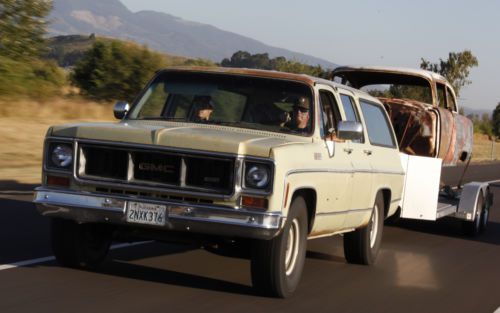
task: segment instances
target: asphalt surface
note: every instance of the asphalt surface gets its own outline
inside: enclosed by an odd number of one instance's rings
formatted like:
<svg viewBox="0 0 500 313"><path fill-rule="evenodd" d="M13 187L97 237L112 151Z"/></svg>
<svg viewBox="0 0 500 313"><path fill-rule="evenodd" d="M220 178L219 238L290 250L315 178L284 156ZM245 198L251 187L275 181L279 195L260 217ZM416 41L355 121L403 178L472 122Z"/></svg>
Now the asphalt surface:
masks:
<svg viewBox="0 0 500 313"><path fill-rule="evenodd" d="M299 288L293 297L285 300L261 297L250 286L249 260L218 256L192 246L154 243L119 248L112 251L101 270L92 272L63 268L53 261L40 262L25 266L16 266L18 262L51 256L48 219L39 216L31 202L30 186L0 181L0 312L161 312L398 312L493 312L500 307L500 187L495 187L495 201L491 214L489 227L486 233L472 239L461 235L460 223L454 220L441 220L436 222L405 221L395 226L385 226L382 248L375 265L370 267L346 264L342 250L342 238L338 236L309 241L306 264ZM487 181L500 179L500 163L472 166L465 180ZM443 182L456 185L461 173L460 168L451 168L444 171Z"/></svg>

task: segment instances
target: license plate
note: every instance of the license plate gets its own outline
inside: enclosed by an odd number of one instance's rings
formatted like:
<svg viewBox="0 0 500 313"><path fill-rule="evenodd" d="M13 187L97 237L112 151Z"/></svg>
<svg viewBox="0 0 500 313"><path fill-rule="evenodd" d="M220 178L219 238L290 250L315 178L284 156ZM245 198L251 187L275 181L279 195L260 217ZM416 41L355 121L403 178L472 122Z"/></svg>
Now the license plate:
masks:
<svg viewBox="0 0 500 313"><path fill-rule="evenodd" d="M166 206L164 205L151 204L147 203L133 202L128 202L127 207L127 222L143 224L160 226L164 226L166 222Z"/></svg>

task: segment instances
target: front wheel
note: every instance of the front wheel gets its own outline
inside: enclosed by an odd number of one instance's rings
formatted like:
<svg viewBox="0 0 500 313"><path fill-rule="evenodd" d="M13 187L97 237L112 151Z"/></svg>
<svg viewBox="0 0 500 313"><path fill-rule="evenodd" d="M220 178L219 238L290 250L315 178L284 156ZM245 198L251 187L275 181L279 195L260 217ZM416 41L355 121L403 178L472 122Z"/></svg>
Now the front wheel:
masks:
<svg viewBox="0 0 500 313"><path fill-rule="evenodd" d="M301 196L297 196L292 202L287 220L281 233L273 239L256 241L254 244L251 261L251 270L252 284L257 291L270 296L285 298L290 296L296 289L300 280L305 260L308 224L307 213L305 200Z"/></svg>
<svg viewBox="0 0 500 313"><path fill-rule="evenodd" d="M92 224L78 224L69 220L54 218L51 222L51 236L52 248L57 261L63 266L77 268L93 269L99 266L104 260L110 248L112 237L112 230L108 225Z"/></svg>
<svg viewBox="0 0 500 313"><path fill-rule="evenodd" d="M374 263L379 251L382 237L384 216L384 204L382 196L378 194L374 205L369 223L365 227L359 228L352 232L344 234L344 252L346 260L350 263L369 265Z"/></svg>

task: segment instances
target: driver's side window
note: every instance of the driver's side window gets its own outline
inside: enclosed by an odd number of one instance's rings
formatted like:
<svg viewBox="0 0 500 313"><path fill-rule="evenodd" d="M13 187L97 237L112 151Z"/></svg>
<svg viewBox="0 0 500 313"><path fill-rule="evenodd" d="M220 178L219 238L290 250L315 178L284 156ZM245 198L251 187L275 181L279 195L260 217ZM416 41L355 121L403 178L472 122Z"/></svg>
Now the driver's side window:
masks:
<svg viewBox="0 0 500 313"><path fill-rule="evenodd" d="M336 133L338 123L340 119L340 116L338 107L337 102L334 96L330 91L326 90L320 90L320 97L322 125L321 136L324 138L330 134L334 132Z"/></svg>

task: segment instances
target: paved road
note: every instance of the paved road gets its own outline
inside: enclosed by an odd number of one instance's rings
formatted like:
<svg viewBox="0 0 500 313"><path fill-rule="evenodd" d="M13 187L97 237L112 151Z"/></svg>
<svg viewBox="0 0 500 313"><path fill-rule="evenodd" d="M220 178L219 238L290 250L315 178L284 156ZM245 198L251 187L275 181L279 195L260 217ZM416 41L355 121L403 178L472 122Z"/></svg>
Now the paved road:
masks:
<svg viewBox="0 0 500 313"><path fill-rule="evenodd" d="M376 264L371 267L348 265L343 258L341 236L309 241L305 270L299 289L293 298L285 300L266 298L255 295L250 285L249 264L247 260L221 257L191 246L151 243L116 249L111 252L109 260L99 272L88 272L59 267L54 261L6 269L6 265L51 255L48 239L48 221L38 215L30 201L31 195L0 191L0 312L157 312L162 311L185 312L331 312L494 312L500 305L500 188L496 188L494 208L487 233L475 239L462 236L457 221L445 220L436 223L406 222L397 226L386 226L381 253ZM466 177L466 181L500 179L500 164L474 166ZM444 173L443 181L451 184L456 183L460 175L457 169L447 169Z"/></svg>

